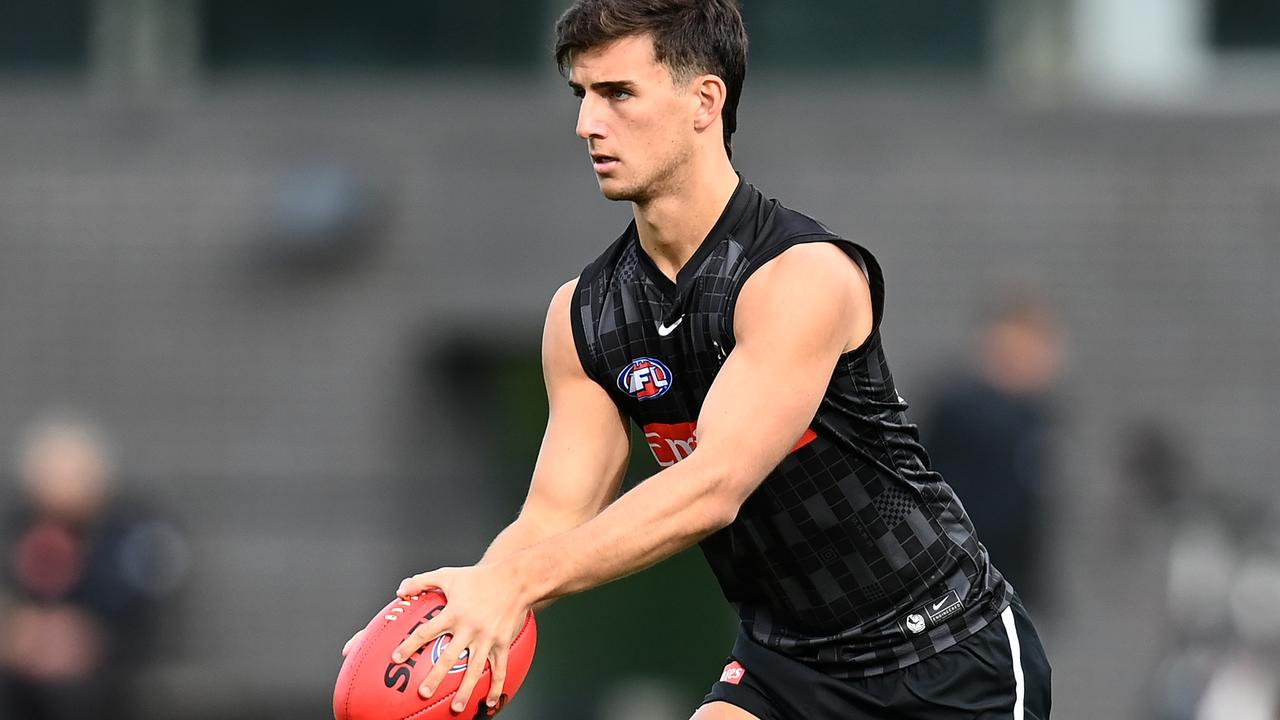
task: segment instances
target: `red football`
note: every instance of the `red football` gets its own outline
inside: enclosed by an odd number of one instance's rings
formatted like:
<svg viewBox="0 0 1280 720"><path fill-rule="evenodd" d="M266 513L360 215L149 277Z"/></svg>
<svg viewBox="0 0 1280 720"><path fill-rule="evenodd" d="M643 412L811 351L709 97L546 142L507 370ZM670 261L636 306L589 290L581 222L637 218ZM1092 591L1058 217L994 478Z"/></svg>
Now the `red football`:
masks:
<svg viewBox="0 0 1280 720"><path fill-rule="evenodd" d="M348 653L338 676L333 702L335 720L453 720L491 717L507 703L523 682L531 663L536 641L536 628L532 612L528 615L508 654L507 675L497 708L490 708L485 704L490 685L490 669L487 663L465 712L453 714L451 705L466 670L465 656L453 667L430 699L423 699L417 691L448 641L448 635L430 642L403 663L397 664L391 661L392 651L415 629L441 611L447 605L444 595L431 591L406 600L395 599L370 621L358 643Z"/></svg>

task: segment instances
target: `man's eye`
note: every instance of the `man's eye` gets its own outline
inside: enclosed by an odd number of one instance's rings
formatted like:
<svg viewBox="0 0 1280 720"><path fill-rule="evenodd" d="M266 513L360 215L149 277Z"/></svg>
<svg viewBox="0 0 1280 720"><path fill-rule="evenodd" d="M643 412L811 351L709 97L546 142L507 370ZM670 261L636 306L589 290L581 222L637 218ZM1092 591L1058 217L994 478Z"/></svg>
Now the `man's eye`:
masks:
<svg viewBox="0 0 1280 720"><path fill-rule="evenodd" d="M610 95L611 98L617 100L623 100L631 97L631 93L625 90L614 90Z"/></svg>

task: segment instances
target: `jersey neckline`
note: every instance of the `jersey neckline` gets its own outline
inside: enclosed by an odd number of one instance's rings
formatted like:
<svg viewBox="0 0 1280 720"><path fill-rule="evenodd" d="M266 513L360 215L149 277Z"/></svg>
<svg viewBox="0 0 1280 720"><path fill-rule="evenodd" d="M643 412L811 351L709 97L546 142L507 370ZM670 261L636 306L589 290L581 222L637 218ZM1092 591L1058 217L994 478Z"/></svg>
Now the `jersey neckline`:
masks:
<svg viewBox="0 0 1280 720"><path fill-rule="evenodd" d="M674 301L684 295L706 258L723 240L731 235L748 206L754 190L739 172L738 184L717 221L690 258L680 269L674 282L661 271L640 244L634 219L628 229L638 257L638 263L646 275L667 298Z"/></svg>

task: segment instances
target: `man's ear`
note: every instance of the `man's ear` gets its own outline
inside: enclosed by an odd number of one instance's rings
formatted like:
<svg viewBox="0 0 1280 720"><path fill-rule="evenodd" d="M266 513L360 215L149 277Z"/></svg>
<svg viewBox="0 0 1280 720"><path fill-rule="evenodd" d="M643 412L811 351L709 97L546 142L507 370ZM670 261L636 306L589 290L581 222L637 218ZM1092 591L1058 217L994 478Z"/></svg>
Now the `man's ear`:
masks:
<svg viewBox="0 0 1280 720"><path fill-rule="evenodd" d="M700 132L712 126L715 121L720 118L727 96L727 86L721 78L713 74L701 75L694 80L695 85L694 90L698 102L698 106L694 117L695 129Z"/></svg>

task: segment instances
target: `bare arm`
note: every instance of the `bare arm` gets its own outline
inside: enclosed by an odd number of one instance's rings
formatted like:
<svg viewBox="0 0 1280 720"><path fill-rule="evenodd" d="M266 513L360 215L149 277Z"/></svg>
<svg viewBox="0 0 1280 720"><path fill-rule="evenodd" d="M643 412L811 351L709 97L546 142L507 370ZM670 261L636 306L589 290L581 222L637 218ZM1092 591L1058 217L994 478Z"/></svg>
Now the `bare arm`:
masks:
<svg viewBox="0 0 1280 720"><path fill-rule="evenodd" d="M495 538L480 563L492 563L588 521L615 499L629 458L630 442L627 421L604 390L584 372L575 346L570 323L570 309L576 280L563 285L553 297L545 324L542 358L549 408L548 422L526 500L518 518Z"/></svg>
<svg viewBox="0 0 1280 720"><path fill-rule="evenodd" d="M495 537L479 564L490 564L586 522L616 498L631 450L628 423L606 392L585 374L577 353L570 323L570 307L577 280L561 285L550 303L543 334L542 359L549 409L548 421L526 500L517 519ZM345 657L362 631L358 631L342 648ZM551 604L549 600L537 603L536 610Z"/></svg>

